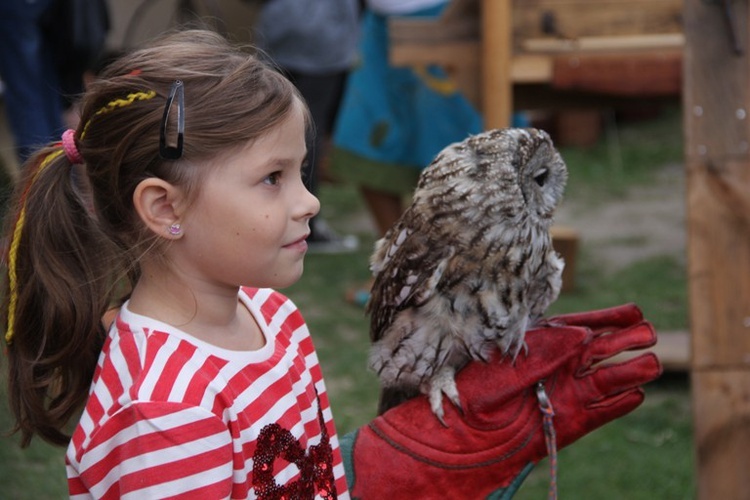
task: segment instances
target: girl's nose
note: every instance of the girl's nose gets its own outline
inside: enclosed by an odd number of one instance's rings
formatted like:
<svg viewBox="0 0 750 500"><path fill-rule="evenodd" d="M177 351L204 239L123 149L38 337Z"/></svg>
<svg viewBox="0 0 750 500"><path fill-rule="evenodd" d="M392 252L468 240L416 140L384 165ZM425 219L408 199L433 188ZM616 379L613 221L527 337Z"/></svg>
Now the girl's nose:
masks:
<svg viewBox="0 0 750 500"><path fill-rule="evenodd" d="M301 204L303 208L305 218L310 219L319 213L321 207L319 199L314 195L306 188L303 188L303 198Z"/></svg>

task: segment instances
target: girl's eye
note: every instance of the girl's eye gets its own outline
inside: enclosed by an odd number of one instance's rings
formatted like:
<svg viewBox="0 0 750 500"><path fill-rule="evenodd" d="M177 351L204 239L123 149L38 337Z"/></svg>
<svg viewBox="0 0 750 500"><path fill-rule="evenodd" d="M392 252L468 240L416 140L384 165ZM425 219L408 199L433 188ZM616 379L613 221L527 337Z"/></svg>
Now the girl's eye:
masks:
<svg viewBox="0 0 750 500"><path fill-rule="evenodd" d="M281 172L273 172L264 178L264 183L265 183L269 185L274 185L274 186L279 184L281 177Z"/></svg>

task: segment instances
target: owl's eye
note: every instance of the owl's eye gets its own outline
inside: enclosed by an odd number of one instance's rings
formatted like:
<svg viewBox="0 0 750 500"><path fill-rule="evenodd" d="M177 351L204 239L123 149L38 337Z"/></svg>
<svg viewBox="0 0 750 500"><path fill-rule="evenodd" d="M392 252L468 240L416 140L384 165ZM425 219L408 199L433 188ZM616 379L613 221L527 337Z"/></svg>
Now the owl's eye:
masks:
<svg viewBox="0 0 750 500"><path fill-rule="evenodd" d="M541 188L545 184L548 178L549 174L549 170L545 169L543 169L534 176L534 180Z"/></svg>

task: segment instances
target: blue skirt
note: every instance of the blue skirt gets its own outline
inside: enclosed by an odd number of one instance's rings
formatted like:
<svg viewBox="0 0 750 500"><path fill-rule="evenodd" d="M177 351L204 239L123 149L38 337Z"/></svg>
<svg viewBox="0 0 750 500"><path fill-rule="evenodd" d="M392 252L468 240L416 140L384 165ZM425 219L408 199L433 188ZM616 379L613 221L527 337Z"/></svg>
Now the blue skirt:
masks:
<svg viewBox="0 0 750 500"><path fill-rule="evenodd" d="M461 93L441 68L434 66L423 68L391 67L388 61L389 43L386 17L367 11L364 15L360 45L360 63L349 75L337 118L332 140L335 147L369 160L420 169L428 165L439 151L451 143L463 140L469 135L481 132L483 128L482 116ZM410 14L412 16L437 17L445 5Z"/></svg>

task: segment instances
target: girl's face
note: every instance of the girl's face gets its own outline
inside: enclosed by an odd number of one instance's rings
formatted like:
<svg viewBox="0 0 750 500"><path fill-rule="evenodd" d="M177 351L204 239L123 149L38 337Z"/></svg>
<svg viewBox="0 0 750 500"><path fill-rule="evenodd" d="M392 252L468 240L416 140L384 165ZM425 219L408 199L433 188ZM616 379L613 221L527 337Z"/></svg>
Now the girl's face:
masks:
<svg viewBox="0 0 750 500"><path fill-rule="evenodd" d="M183 248L176 256L180 270L209 285L237 287L241 285L281 288L292 284L300 278L303 270L303 259L307 249L306 239L309 234L309 221L320 209L319 200L305 188L301 174L301 168L306 156L305 125L301 103L297 102L287 118L275 128L249 145L219 159L200 186L196 202L190 206L182 221L183 235L179 243Z"/></svg>

